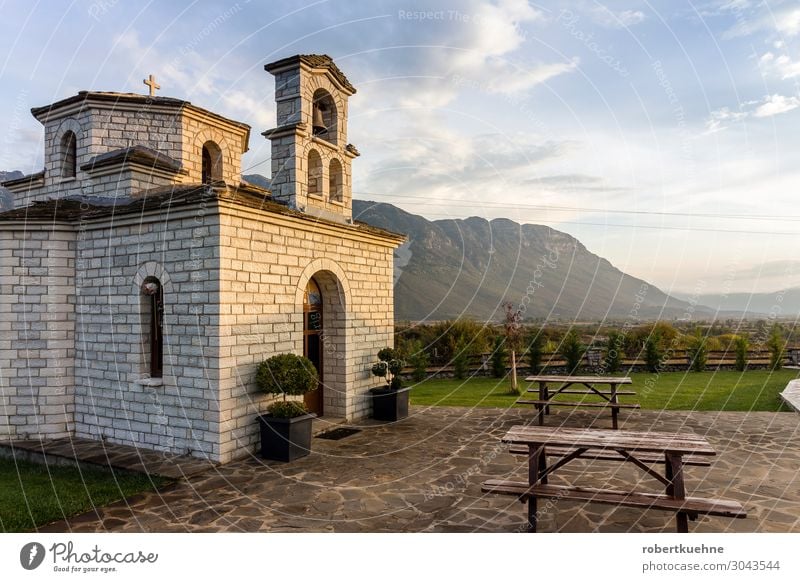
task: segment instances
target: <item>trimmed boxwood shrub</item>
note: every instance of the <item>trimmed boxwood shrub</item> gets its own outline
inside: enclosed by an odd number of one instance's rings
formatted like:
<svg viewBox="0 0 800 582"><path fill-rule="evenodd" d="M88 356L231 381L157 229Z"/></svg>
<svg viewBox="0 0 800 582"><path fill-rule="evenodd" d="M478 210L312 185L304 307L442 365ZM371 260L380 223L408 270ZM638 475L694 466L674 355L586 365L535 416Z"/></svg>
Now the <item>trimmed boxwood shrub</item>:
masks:
<svg viewBox="0 0 800 582"><path fill-rule="evenodd" d="M273 356L258 365L256 373L256 384L260 391L268 394L281 395L284 400L270 404L267 408L268 413L276 417L289 418L300 416L307 412L305 405L298 401L287 401L287 396L301 396L318 388L318 374L312 362L306 357L289 353Z"/></svg>
<svg viewBox="0 0 800 582"><path fill-rule="evenodd" d="M372 366L371 370L373 375L377 377L383 378L392 389L398 389L402 388L402 382L400 375L405 364L395 349L387 347L380 350L377 354L379 361Z"/></svg>

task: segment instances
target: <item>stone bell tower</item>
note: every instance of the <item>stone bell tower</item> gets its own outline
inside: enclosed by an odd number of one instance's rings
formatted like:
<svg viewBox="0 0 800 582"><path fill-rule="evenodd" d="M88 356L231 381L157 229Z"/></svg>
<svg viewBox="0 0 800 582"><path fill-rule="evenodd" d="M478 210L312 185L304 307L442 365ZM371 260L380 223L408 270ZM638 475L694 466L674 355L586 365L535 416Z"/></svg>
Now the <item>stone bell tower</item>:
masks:
<svg viewBox="0 0 800 582"><path fill-rule="evenodd" d="M349 223L352 219L352 185L351 162L359 154L355 147L347 142L348 99L356 90L328 55L296 55L266 65L265 70L274 75L276 84L275 95L277 106L277 127L262 134L272 141L272 173L271 188L273 197L302 212L330 220Z"/></svg>

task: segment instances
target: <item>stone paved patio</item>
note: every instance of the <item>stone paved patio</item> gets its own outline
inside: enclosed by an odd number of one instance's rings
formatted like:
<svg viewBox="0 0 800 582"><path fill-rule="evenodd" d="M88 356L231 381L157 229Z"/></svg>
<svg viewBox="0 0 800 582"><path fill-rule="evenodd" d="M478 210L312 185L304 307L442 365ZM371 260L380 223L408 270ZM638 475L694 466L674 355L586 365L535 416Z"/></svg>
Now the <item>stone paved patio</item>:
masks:
<svg viewBox="0 0 800 582"><path fill-rule="evenodd" d="M148 493L48 527L42 531L208 532L223 531L448 532L515 532L524 525L524 507L512 498L481 494L480 483L487 478L510 477L524 479L525 461L507 453L498 440L510 426L530 420L530 411L516 410L416 407L409 419L395 424L361 424L361 432L337 442L315 438L312 455L291 464L267 462L254 457L218 467L180 481L159 492ZM621 428L634 430L689 431L705 435L719 453L711 468L687 467L687 489L691 494L736 499L744 504L749 517L741 521L709 516L690 523L690 532L800 532L800 417L793 413L642 412L623 416ZM673 514L563 501L548 506L540 522L540 531L549 532L674 532ZM585 485L631 488L631 482L658 492L659 484L630 465L598 461L576 461L551 479L552 484L579 476ZM550 425L609 427L606 413L593 424L593 413L561 412L547 419Z"/></svg>
<svg viewBox="0 0 800 582"><path fill-rule="evenodd" d="M39 463L73 465L79 462L85 466L110 467L127 471L142 472L171 479L179 479L205 472L215 467L215 463L188 456L182 456L81 438L64 438L45 440L34 439L0 442L0 457L21 459Z"/></svg>

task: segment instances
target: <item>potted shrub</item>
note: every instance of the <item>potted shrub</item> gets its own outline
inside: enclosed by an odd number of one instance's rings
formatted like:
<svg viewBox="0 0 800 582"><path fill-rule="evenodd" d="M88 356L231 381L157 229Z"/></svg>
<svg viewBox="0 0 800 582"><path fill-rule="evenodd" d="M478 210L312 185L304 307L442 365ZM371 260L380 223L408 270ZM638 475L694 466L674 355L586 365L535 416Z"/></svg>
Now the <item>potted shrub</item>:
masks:
<svg viewBox="0 0 800 582"><path fill-rule="evenodd" d="M393 421L408 417L408 404L410 388L403 388L400 376L403 366L403 362L394 349L386 347L378 352L379 361L372 366L372 374L385 380L386 386L371 389L373 418L378 420Z"/></svg>
<svg viewBox="0 0 800 582"><path fill-rule="evenodd" d="M260 426L261 438L261 454L263 458L287 462L310 454L312 430L312 420L317 415L309 414L303 402L296 400L287 400L287 396L300 396L318 388L318 374L312 362L307 358L293 354L281 354L269 358L258 365L256 376L256 382L259 390L267 394L282 395L283 399L272 403L267 407L267 414L257 417Z"/></svg>

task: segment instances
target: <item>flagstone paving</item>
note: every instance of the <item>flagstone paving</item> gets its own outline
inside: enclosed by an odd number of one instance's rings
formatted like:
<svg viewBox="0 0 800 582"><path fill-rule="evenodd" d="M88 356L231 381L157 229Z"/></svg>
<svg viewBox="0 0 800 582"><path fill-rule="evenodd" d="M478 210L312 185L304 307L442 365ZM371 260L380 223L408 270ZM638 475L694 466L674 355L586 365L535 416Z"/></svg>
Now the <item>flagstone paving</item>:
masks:
<svg viewBox="0 0 800 582"><path fill-rule="evenodd" d="M480 483L489 478L525 478L525 460L509 454L499 440L510 426L531 421L530 411L518 410L414 407L410 418L394 424L362 423L361 432L337 441L314 438L312 455L289 464L265 461L254 456L187 477L160 491L148 493L42 529L46 531L200 532L315 531L348 532L515 532L524 527L524 507L511 497L481 494ZM705 517L690 523L690 532L800 532L800 417L793 413L642 412L624 416L621 429L693 432L704 435L719 453L711 467L687 467L687 490L694 495L740 500L749 514L746 520ZM670 513L564 501L541 502L540 532L674 532L674 516ZM593 461L575 461L552 476L551 483L576 480L588 486L638 487L659 491L659 483L627 464ZM547 419L547 424L608 427L610 419L583 412L558 412Z"/></svg>
<svg viewBox="0 0 800 582"><path fill-rule="evenodd" d="M21 459L40 463L70 465L74 465L78 462L85 466L110 467L127 471L142 472L170 479L180 479L210 470L216 465L209 461L185 455L176 455L123 445L117 445L103 441L71 437L65 437L56 439L31 439L0 442L0 457Z"/></svg>

